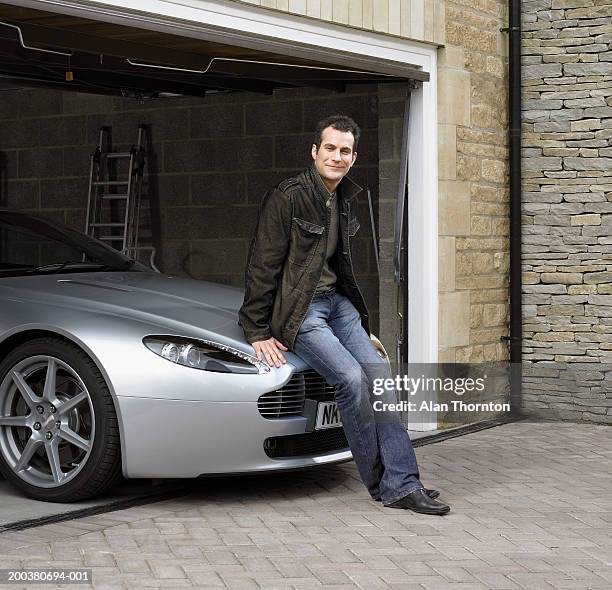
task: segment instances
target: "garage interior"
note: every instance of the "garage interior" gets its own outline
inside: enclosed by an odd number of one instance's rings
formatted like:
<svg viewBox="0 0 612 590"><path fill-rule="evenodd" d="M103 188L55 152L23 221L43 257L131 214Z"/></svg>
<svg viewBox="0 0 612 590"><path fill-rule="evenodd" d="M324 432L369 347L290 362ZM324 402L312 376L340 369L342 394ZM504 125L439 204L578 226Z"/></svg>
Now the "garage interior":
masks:
<svg viewBox="0 0 612 590"><path fill-rule="evenodd" d="M138 125L145 124L147 161L144 177L141 240L156 248L155 265L163 272L242 287L248 246L255 226L260 199L270 186L308 166L315 123L329 114L342 113L353 117L363 129L352 178L370 192L380 255L380 275L377 266L366 190L359 196L357 212L362 227L354 243L354 260L360 286L370 309L373 330L393 355L396 347L397 303L393 285L393 245L405 98L411 80L425 81L429 75L407 64L399 76L397 64L372 63L365 57L334 54L334 64L313 47L308 60L297 50L290 56L253 48L253 43L240 39L240 45L193 38L0 3L0 206L42 213L78 230L84 230L91 156L97 144L101 125L110 127L113 151L129 150L136 141Z"/></svg>

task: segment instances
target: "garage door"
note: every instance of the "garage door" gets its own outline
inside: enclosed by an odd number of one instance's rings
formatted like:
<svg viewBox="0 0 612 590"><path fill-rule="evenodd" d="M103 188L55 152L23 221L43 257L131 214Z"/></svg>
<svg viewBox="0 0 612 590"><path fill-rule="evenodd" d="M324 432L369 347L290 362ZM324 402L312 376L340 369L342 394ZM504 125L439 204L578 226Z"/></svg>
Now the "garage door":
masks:
<svg viewBox="0 0 612 590"><path fill-rule="evenodd" d="M119 16L66 7L63 14L0 3L0 72L3 77L35 85L66 87L83 92L155 95L175 93L203 96L206 92L243 90L270 94L275 88L307 86L342 91L347 84L395 82L408 79L425 81L430 77L418 66L389 62L339 51L330 52L321 48L301 44L283 45L281 55L278 40L249 37L235 31L206 29L197 31L188 28L166 25L174 33L151 29L161 27L159 22L143 19L140 27L112 22L103 19L119 20Z"/></svg>

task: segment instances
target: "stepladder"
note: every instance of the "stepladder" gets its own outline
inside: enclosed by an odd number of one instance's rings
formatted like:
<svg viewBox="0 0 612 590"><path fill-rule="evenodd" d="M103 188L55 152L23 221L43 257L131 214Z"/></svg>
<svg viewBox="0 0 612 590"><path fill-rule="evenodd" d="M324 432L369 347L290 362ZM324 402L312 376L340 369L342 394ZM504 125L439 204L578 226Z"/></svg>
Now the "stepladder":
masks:
<svg viewBox="0 0 612 590"><path fill-rule="evenodd" d="M127 151L112 151L112 132L109 126L100 127L98 144L91 156L85 231L87 235L105 242L129 257L139 260L149 253L147 263L152 269L159 272L155 264L156 248L152 245L142 245L141 240L141 215L143 196L142 194L147 157L145 144L147 128L141 124L138 129L137 140Z"/></svg>

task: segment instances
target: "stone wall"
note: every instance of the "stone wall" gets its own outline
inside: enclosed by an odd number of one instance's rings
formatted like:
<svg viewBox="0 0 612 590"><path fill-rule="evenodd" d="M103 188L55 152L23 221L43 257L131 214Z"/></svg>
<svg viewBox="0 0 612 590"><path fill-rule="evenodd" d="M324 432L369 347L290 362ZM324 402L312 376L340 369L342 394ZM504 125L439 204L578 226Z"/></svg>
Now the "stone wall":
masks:
<svg viewBox="0 0 612 590"><path fill-rule="evenodd" d="M507 24L506 5L500 1L484 0L469 2L447 0L446 5L446 46L439 51L438 87L439 157L439 291L440 295L439 340L441 362L483 362L508 360L508 347L501 337L508 334L508 312L509 222L507 160L507 36L499 30Z"/></svg>
<svg viewBox="0 0 612 590"><path fill-rule="evenodd" d="M330 113L343 112L354 117L363 128L357 162L350 175L365 188L369 185L376 208L378 199L378 86L351 86L346 93L331 93L308 89L283 89L270 96L247 93L218 94L200 98L176 98L145 101L47 90L1 90L0 95L0 206L41 212L79 230L84 229L90 155L96 146L100 125L111 125L115 149L127 149L135 141L139 123L151 125L145 193L152 204L149 226L159 253L157 264L164 272L242 286L247 250L255 225L259 203L265 191L276 182L304 168L311 161L310 150L316 121ZM366 194L359 196L357 212L361 225L353 250L356 273L371 313L373 330L378 331L378 279L373 251Z"/></svg>
<svg viewBox="0 0 612 590"><path fill-rule="evenodd" d="M532 0L523 3L523 84L524 134L523 179L524 359L529 362L524 385L525 408L530 412L543 417L612 423L612 3L608 0Z"/></svg>

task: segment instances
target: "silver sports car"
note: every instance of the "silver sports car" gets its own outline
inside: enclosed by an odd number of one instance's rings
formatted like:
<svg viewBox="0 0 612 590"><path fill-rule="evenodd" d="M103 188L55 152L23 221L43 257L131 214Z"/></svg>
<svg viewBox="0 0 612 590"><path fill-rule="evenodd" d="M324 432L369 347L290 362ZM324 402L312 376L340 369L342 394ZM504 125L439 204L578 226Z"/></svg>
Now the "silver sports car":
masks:
<svg viewBox="0 0 612 590"><path fill-rule="evenodd" d="M0 470L5 478L31 497L51 501L73 501L102 493L121 473L128 478L190 478L202 475L281 470L349 460L351 456L335 404L332 387L293 353L284 353L288 363L276 369L257 359L236 320L244 292L236 287L157 274L99 241L44 218L0 209ZM372 337L383 358L387 356L379 342Z"/></svg>

